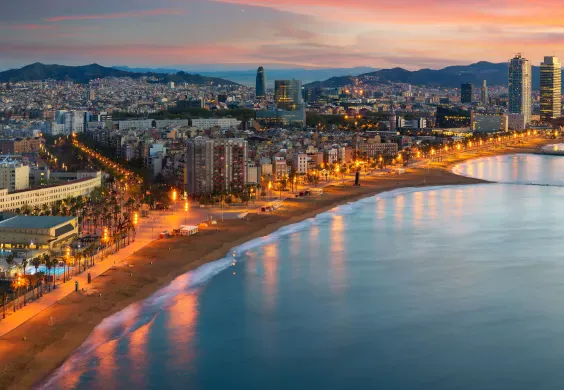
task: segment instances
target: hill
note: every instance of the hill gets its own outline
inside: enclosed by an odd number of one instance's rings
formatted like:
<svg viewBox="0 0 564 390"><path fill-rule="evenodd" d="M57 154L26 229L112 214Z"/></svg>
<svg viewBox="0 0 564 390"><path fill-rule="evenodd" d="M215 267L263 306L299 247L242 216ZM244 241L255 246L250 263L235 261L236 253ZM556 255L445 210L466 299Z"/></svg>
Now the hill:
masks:
<svg viewBox="0 0 564 390"><path fill-rule="evenodd" d="M377 70L376 68L366 67L342 68L322 68L318 69L300 68L290 68L286 69L270 68L266 67L267 87L274 87L274 80L292 79L301 80L304 84L327 79L339 76L356 76ZM237 70L233 69L213 70L213 65L187 65L180 66L176 69L168 68L132 68L125 66L113 66L117 69L131 72L148 73L177 73L182 69L187 72L196 73L205 76L226 79L241 84L251 86L255 86L257 69Z"/></svg>
<svg viewBox="0 0 564 390"><path fill-rule="evenodd" d="M203 76L195 74L190 74L182 71L173 74L163 73L149 73L131 72L114 68L106 67L96 64L80 66L48 65L40 63L35 63L21 68L0 72L0 82L40 81L49 79L63 81L71 81L77 83L84 84L94 79L109 77L128 77L136 79L143 77L152 77L156 79L156 82L184 82L201 85L207 84L236 85L238 84L221 78Z"/></svg>
<svg viewBox="0 0 564 390"><path fill-rule="evenodd" d="M363 74L356 77L334 77L324 81L313 83L306 85L312 87L316 86L323 87L340 87L351 84L355 81L370 85L384 84L389 82L408 83L415 85L428 86L459 87L463 83L469 82L477 86L481 85L483 80L487 81L488 85L496 85L507 86L508 80L508 67L507 63L492 63L484 61L465 66L450 66L439 70L427 69L423 69L415 71L410 71L400 68L384 69L373 72ZM540 67L532 66L533 89L538 89L540 86Z"/></svg>

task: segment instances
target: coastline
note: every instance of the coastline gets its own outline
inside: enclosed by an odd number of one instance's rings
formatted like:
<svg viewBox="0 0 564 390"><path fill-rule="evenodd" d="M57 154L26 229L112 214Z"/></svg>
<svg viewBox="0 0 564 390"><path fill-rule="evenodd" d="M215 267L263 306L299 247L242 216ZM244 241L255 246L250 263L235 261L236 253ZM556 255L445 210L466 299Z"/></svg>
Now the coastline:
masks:
<svg viewBox="0 0 564 390"><path fill-rule="evenodd" d="M506 154L533 152L540 145L554 143L554 140L538 140L514 147L508 147L485 153L464 153L437 163L433 163L430 168L409 169L405 175L377 177L361 177L361 187L354 187L349 183L345 186L331 186L326 188L323 195L317 199L291 199L276 213L269 215L251 215L249 221L231 220L219 225L219 232L215 228L202 229L200 235L156 241L124 260L130 267L121 263L93 281L94 292L72 294L0 339L0 363L3 368L0 374L0 388L29 388L43 380L66 360L69 355L91 334L92 330L106 318L132 304L147 298L179 276L202 265L222 258L232 248L258 237L263 237L285 226L300 222L343 204L400 188L487 183L486 181L457 175L451 171L455 164L475 158Z"/></svg>

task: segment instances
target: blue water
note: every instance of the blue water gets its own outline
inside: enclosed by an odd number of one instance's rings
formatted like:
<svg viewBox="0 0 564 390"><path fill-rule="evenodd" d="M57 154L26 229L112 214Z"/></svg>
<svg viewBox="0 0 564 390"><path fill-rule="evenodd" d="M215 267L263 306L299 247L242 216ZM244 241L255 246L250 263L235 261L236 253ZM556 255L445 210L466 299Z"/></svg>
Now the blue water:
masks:
<svg viewBox="0 0 564 390"><path fill-rule="evenodd" d="M564 348L564 187L506 184L485 184L469 186L398 190L347 205L236 248L235 254L182 276L149 299L106 319L43 387L57 389L398 389L557 389L562 387ZM510 156L468 163L458 169L483 177L488 170L480 171L482 163L499 173L516 162L519 172L530 172L522 164L561 164L556 156L530 160ZM527 182L529 177L517 177L517 182ZM544 170L542 181L552 177ZM554 171L555 182L561 172Z"/></svg>

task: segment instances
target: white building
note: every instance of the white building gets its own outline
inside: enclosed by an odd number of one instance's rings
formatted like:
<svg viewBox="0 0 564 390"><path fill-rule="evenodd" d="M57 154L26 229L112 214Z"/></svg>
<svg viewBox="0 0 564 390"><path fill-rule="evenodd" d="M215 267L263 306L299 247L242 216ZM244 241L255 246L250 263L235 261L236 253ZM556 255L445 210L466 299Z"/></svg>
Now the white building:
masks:
<svg viewBox="0 0 564 390"><path fill-rule="evenodd" d="M530 61L522 57L521 54L517 54L514 58L509 61L509 81L508 85L509 95L508 107L511 114L523 114L524 118L526 124L530 123L532 106L531 94L532 74L531 65Z"/></svg>
<svg viewBox="0 0 564 390"><path fill-rule="evenodd" d="M138 130L143 130L152 128L153 120L151 119L142 119L138 120L130 120L118 121L118 129L121 130L131 130L129 129Z"/></svg>
<svg viewBox="0 0 564 390"><path fill-rule="evenodd" d="M208 119L192 119L192 126L197 128L201 130L205 130L209 129L213 127L219 127L223 130L227 130L232 127L236 127L240 125L241 121L240 121L235 118L210 118Z"/></svg>
<svg viewBox="0 0 564 390"><path fill-rule="evenodd" d="M293 156L293 167L299 175L300 174L306 174L307 172L307 163L308 159L307 154L303 153L298 153Z"/></svg>
<svg viewBox="0 0 564 390"><path fill-rule="evenodd" d="M488 133L493 132L504 131L508 131L508 119L506 114L486 114L472 113L471 127L473 132Z"/></svg>
<svg viewBox="0 0 564 390"><path fill-rule="evenodd" d="M11 192L22 190L29 188L29 183L30 167L10 158L10 156L2 156L0 159L0 188L6 189Z"/></svg>
<svg viewBox="0 0 564 390"><path fill-rule="evenodd" d="M87 178L80 180L59 185L42 187L37 189L26 190L9 193L8 189L0 189L0 211L13 211L27 204L31 208L45 204L53 204L59 200L63 200L70 197L85 196L89 196L92 191L97 187L101 186L101 175L93 178Z"/></svg>

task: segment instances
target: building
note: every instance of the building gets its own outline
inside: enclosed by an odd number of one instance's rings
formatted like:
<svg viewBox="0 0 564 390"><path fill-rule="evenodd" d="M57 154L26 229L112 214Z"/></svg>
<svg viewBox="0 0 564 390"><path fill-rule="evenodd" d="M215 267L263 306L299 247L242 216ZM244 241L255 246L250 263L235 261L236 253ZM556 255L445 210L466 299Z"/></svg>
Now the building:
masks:
<svg viewBox="0 0 564 390"><path fill-rule="evenodd" d="M503 131L508 131L508 118L506 114L486 114L472 113L472 131L480 133L489 133Z"/></svg>
<svg viewBox="0 0 564 390"><path fill-rule="evenodd" d="M206 130L210 129L214 127L219 127L223 130L227 130L233 127L238 127L241 123L241 121L235 118L211 118L207 119L191 119L192 126L200 130Z"/></svg>
<svg viewBox="0 0 564 390"><path fill-rule="evenodd" d="M508 85L509 89L509 99L508 103L509 113L514 114L523 114L524 118L526 124L530 123L532 106L531 99L531 90L532 74L530 61L522 57L521 54L517 54L514 58L509 61L509 81Z"/></svg>
<svg viewBox="0 0 564 390"><path fill-rule="evenodd" d="M294 154L292 161L293 169L299 174L306 174L307 172L308 164L308 158L307 154L303 153L296 153L298 154Z"/></svg>
<svg viewBox="0 0 564 390"><path fill-rule="evenodd" d="M16 154L31 153L39 151L44 143L44 139L40 138L18 138L14 139L4 139L0 140L0 154Z"/></svg>
<svg viewBox="0 0 564 390"><path fill-rule="evenodd" d="M228 192L240 192L246 190L247 178L247 141L240 139L230 138L228 139L220 139L214 140L213 151L213 192L220 192L225 191Z"/></svg>
<svg viewBox="0 0 564 390"><path fill-rule="evenodd" d="M32 208L37 206L40 207L45 204L50 205L60 200L64 200L71 197L84 196L89 196L94 189L101 186L101 175L94 178L87 178L59 185L45 186L40 188L18 191L11 193L6 189L0 189L0 211L13 211L20 209L26 205Z"/></svg>
<svg viewBox="0 0 564 390"><path fill-rule="evenodd" d="M192 195L201 195L213 192L213 182L212 178L213 170L213 140L207 139L203 137L197 137L188 142L186 164L186 191Z"/></svg>
<svg viewBox="0 0 564 390"><path fill-rule="evenodd" d="M397 156L398 150L398 145L395 143L363 143L359 145L360 151L367 154L368 157L376 157L380 155L386 157L390 157L392 158Z"/></svg>
<svg viewBox="0 0 564 390"><path fill-rule="evenodd" d="M550 120L560 118L561 114L561 96L562 92L561 81L561 65L559 62L557 57L551 56L546 56L541 64L540 69L540 118L542 122L549 122Z"/></svg>
<svg viewBox="0 0 564 390"><path fill-rule="evenodd" d="M472 102L473 89L473 85L470 83L463 83L461 86L461 103L466 104L471 104Z"/></svg>
<svg viewBox="0 0 564 390"><path fill-rule="evenodd" d="M446 128L469 127L471 124L471 111L455 108L451 108L443 106L438 106L436 113L436 127L441 128Z"/></svg>
<svg viewBox="0 0 564 390"><path fill-rule="evenodd" d="M256 98L259 99L265 99L266 97L266 77L264 69L261 65L257 70L256 81Z"/></svg>
<svg viewBox="0 0 564 390"><path fill-rule="evenodd" d="M511 114L508 114L508 129L517 131L521 131L526 129L526 122L524 114L515 113L513 114L509 113Z"/></svg>
<svg viewBox="0 0 564 390"><path fill-rule="evenodd" d="M247 183L247 142L242 139L210 139L202 137L197 137L188 142L186 162L186 191L192 195L200 195L212 193L219 193L225 191L244 191Z"/></svg>
<svg viewBox="0 0 564 390"><path fill-rule="evenodd" d="M290 112L295 114L295 119L294 123L304 126L306 125L305 107L302 94L302 82L298 80L275 80L275 103L276 111L283 111Z"/></svg>
<svg viewBox="0 0 564 390"><path fill-rule="evenodd" d="M52 249L60 247L64 244L69 242L78 235L78 229L79 225L77 217L71 216L14 216L0 222L0 243L3 248L14 249L18 248L35 249Z"/></svg>
<svg viewBox="0 0 564 390"><path fill-rule="evenodd" d="M482 105L487 106L489 103L488 90L487 85L487 81L485 80L483 80L483 82L481 90L481 101Z"/></svg>
<svg viewBox="0 0 564 390"><path fill-rule="evenodd" d="M272 159L273 173L276 178L280 178L288 175L288 166L286 162L286 159L282 157L275 157Z"/></svg>
<svg viewBox="0 0 564 390"><path fill-rule="evenodd" d="M12 192L22 190L29 188L29 183L30 167L21 163L21 161L14 160L9 156L0 156L0 188L9 190L7 192Z"/></svg>

